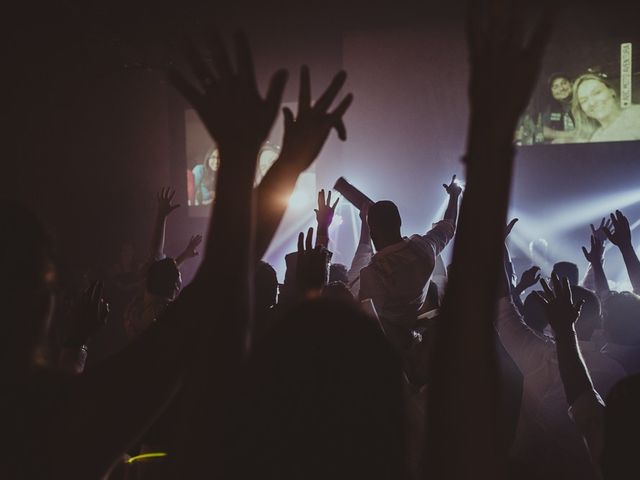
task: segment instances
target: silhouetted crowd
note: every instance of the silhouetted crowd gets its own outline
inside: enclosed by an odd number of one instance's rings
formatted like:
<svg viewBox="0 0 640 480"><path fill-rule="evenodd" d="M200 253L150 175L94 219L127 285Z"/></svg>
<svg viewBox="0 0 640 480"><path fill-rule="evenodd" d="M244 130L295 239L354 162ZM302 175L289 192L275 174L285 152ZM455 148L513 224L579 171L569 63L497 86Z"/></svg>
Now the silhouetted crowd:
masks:
<svg viewBox="0 0 640 480"><path fill-rule="evenodd" d="M276 71L264 96L258 91L250 47L244 34L235 34L233 54L214 31L209 35L206 52L187 42L183 50L191 72L169 71L170 81L197 112L216 145L215 197L207 236L194 235L178 257L165 255L166 222L176 207L172 188L163 188L157 195L157 213L148 257L140 265L127 244L105 281L81 279L82 294L60 295L56 246L34 213L10 200L1 202L2 306L3 325L0 474L1 479L162 479L177 478L260 479L628 479L640 476L636 463L640 419L640 261L633 246L628 218L619 210L592 227L589 248L581 248L590 267L582 282L575 263L558 262L548 277L534 264L517 277L506 243L518 219L507 221L514 157L513 136L532 92L553 24L550 13L543 13L527 35L518 2L469 1L467 29L470 64L470 115L463 187L454 177L442 186L448 202L443 218L428 231L403 238L399 210L391 200L360 203L361 233L352 265L333 264L329 231L338 201L332 191L319 191L315 228L299 235L296 251L287 255L285 282L280 286L274 268L262 260L277 230L299 175L313 163L333 129L343 141L348 136L343 117L354 97L340 94L348 75L339 71L323 93L312 95L309 69L300 69L297 112L284 108L285 130L279 157L255 187L257 158L280 109L288 72ZM613 292L605 274L604 251L608 241L621 253L634 292ZM119 326L111 341L118 351L91 355L108 324ZM199 255L202 259L194 279L183 287L180 265ZM453 246L452 263L446 267L440 254L450 242Z"/></svg>

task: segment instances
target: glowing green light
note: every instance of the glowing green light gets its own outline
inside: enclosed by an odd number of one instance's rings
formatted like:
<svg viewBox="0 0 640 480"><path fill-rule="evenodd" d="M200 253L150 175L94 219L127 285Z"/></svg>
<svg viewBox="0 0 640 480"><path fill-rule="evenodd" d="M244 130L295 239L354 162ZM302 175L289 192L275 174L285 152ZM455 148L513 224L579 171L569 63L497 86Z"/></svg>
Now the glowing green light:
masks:
<svg viewBox="0 0 640 480"><path fill-rule="evenodd" d="M132 457L127 460L126 459L126 463L131 464L138 461L151 459L155 458L159 458L166 457L168 454L164 452L154 452L152 453L146 453L135 456Z"/></svg>

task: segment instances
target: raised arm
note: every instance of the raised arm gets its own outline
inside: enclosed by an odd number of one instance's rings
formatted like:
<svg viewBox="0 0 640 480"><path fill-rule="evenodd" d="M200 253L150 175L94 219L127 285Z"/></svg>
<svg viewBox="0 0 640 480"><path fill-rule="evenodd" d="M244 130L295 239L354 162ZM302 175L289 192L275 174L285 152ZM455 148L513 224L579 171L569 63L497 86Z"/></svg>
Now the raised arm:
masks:
<svg viewBox="0 0 640 480"><path fill-rule="evenodd" d="M444 216L444 220L449 220L455 225L456 225L458 214L458 204L459 198L462 192L462 187L456 180L456 175L453 175L451 183L449 185L443 184L443 186L449 196L449 200Z"/></svg>
<svg viewBox="0 0 640 480"><path fill-rule="evenodd" d="M325 199L325 192L323 188L318 194L318 208L314 210L316 215L317 225L316 247L323 246L328 249L329 245L329 229L334 217L336 207L340 199L338 197L331 206L331 200L332 192L328 191Z"/></svg>
<svg viewBox="0 0 640 480"><path fill-rule="evenodd" d="M353 98L351 94L347 95L334 110L328 111L346 80L346 73L341 72L336 75L329 86L316 102L312 106L309 73L308 67L301 68L297 116L289 108L284 108L285 131L281 153L278 159L265 175L257 189L256 259L260 259L265 254L286 210L286 204L282 198L289 198L294 188L299 175L307 169L318 156L332 128L336 129L341 140L346 140L346 130L342 121L342 117L349 107Z"/></svg>
<svg viewBox="0 0 640 480"><path fill-rule="evenodd" d="M602 417L604 404L600 396L595 390L588 370L582 357L575 329L575 323L579 316L583 301L573 304L571 288L566 278L560 280L555 273L552 277L553 290L543 279L541 282L545 295L538 294L539 301L544 305L549 323L554 331L560 376L573 419L580 434L584 437L597 469L601 458L603 442L603 424Z"/></svg>
<svg viewBox="0 0 640 480"><path fill-rule="evenodd" d="M523 273L519 281L512 291L511 297L519 312L522 314L524 313L524 306L521 299L521 294L526 290L536 284L540 279L540 267L536 266L532 266Z"/></svg>
<svg viewBox="0 0 640 480"><path fill-rule="evenodd" d="M168 188L163 188L157 195L157 209L150 249L150 261L161 259L164 255L164 251L166 223L168 216L176 209L181 206L178 204L171 204L175 195L175 190Z"/></svg>
<svg viewBox="0 0 640 480"><path fill-rule="evenodd" d="M359 216L361 220L361 225L359 241L350 267L348 273L349 287L353 295L358 299L360 287L360 271L369 264L373 255L373 251L372 242L369 229L367 222L367 214L371 203L365 203L359 211Z"/></svg>
<svg viewBox="0 0 640 480"><path fill-rule="evenodd" d="M199 89L191 85L175 70L172 75L174 84L194 107L219 148L220 158L216 196L203 261L194 282L207 287L210 297L209 326L198 340L198 355L193 369L187 377L185 388L186 416L181 459L181 477L195 478L207 473L211 476L224 476L224 421L240 375L240 366L249 341L253 282L252 267L256 261L253 237L253 185L258 154L271 129L277 115L287 78L287 72L281 69L272 77L265 99L260 95L256 83L253 60L247 39L242 33L235 36L236 62L234 66L221 39L214 34L209 44L214 69L210 69L200 54L192 47L186 51L200 85Z"/></svg>
<svg viewBox="0 0 640 480"><path fill-rule="evenodd" d="M467 27L471 61L471 78L470 83L471 115L466 158L466 188L461 210L453 256L453 265L443 306L443 318L434 356L434 376L429 398L427 448L428 478L472 479L480 476L497 479L506 477L506 452L501 451L497 428L497 370L494 345L493 329L503 258L503 246L513 162L512 140L519 116L527 103L537 77L543 50L550 31L550 23L546 17L536 25L528 42L523 42L522 18L524 14L515 1L469 1L468 23ZM484 281L477 282L477 272L482 272ZM469 402L468 394L471 390L474 394L473 402Z"/></svg>
<svg viewBox="0 0 640 480"><path fill-rule="evenodd" d="M620 210L616 210L615 214L610 215L611 221L613 225L613 231L609 228L605 228L605 233L607 237L612 243L618 247L622 255L633 289L634 293L640 294L640 262L631 241L631 233L628 219L623 214Z"/></svg>
<svg viewBox="0 0 640 480"><path fill-rule="evenodd" d="M591 225L593 234L590 237L591 249L588 251L583 245L582 250L585 257L590 264L594 277L596 292L600 298L605 298L610 292L609 286L603 266L604 256L604 245L602 240L597 237L595 228Z"/></svg>

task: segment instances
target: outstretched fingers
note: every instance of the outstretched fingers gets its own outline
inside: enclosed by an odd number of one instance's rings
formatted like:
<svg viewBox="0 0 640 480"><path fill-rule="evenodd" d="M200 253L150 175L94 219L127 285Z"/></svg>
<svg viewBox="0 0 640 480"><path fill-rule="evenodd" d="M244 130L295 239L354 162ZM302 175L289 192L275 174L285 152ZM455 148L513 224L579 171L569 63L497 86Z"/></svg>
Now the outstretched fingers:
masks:
<svg viewBox="0 0 640 480"><path fill-rule="evenodd" d="M219 33L215 28L209 34L209 45L211 50L212 60L215 70L219 77L220 81L228 80L233 77L233 67L225 45Z"/></svg>
<svg viewBox="0 0 640 480"><path fill-rule="evenodd" d="M347 137L346 127L345 126L342 118L352 103L353 99L353 94L348 94L340 103L336 109L330 114L334 119L334 127L337 133L340 140L345 141Z"/></svg>
<svg viewBox="0 0 640 480"><path fill-rule="evenodd" d="M234 36L236 48L238 75L252 90L257 91L257 84L255 76L255 69L251 49L246 35L242 32L237 32Z"/></svg>
<svg viewBox="0 0 640 480"><path fill-rule="evenodd" d="M334 100L346 81L347 75L345 71L341 71L335 75L331 82L329 86L317 101L314 105L314 110L322 112L326 112Z"/></svg>
<svg viewBox="0 0 640 480"><path fill-rule="evenodd" d="M300 72L300 79L298 101L298 110L297 112L298 116L303 113L308 111L311 107L311 98L310 75L308 66L302 65Z"/></svg>
<svg viewBox="0 0 640 480"><path fill-rule="evenodd" d="M280 108L281 103L284 90L288 77L288 73L285 69L280 69L272 76L267 93L265 101L268 109L269 120L274 120Z"/></svg>
<svg viewBox="0 0 640 480"><path fill-rule="evenodd" d="M310 252L313 248L312 240L313 236L313 231L314 231L313 227L310 227L307 232L306 242L305 243L306 251Z"/></svg>

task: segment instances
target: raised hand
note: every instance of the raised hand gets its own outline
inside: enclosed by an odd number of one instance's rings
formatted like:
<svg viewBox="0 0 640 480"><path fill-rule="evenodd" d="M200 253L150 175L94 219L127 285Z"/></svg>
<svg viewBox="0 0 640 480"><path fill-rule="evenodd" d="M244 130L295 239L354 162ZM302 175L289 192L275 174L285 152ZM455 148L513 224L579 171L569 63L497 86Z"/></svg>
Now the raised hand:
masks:
<svg viewBox="0 0 640 480"><path fill-rule="evenodd" d="M550 10L546 11L535 25L527 42L524 38L524 18L523 1L467 0L467 23L466 30L470 54L471 72L470 90L472 131L478 138L470 138L470 145L488 140L497 145L507 145L511 143L518 118L527 104L537 79L544 50L550 36L552 24Z"/></svg>
<svg viewBox="0 0 640 480"><path fill-rule="evenodd" d="M90 338L102 327L106 324L107 319L109 312L109 305L102 297L104 285L102 281L94 281L86 291L84 291L75 308L70 329L65 344L70 347L79 347L87 343Z"/></svg>
<svg viewBox="0 0 640 480"><path fill-rule="evenodd" d="M631 233L628 219L623 214L620 210L616 210L615 215L614 213L610 214L610 219L613 230L607 226L601 226L608 240L618 247L623 248L631 246Z"/></svg>
<svg viewBox="0 0 640 480"><path fill-rule="evenodd" d="M319 246L313 247L313 228L309 228L307 234L306 241L302 232L299 233L297 247L296 281L298 291L303 295L308 296L310 293L317 292L325 286L328 280L329 268L329 263L331 256L330 252L323 246Z"/></svg>
<svg viewBox="0 0 640 480"><path fill-rule="evenodd" d="M318 208L314 210L315 212L318 225L318 231L322 228L328 228L332 222L335 212L335 210L340 198L337 198L331 206L331 199L332 193L329 189L325 200L325 191L323 188L318 194Z"/></svg>
<svg viewBox="0 0 640 480"><path fill-rule="evenodd" d="M456 175L453 175L451 183L449 185L445 184L443 184L443 186L449 196L458 198L461 193L462 193L463 189L461 185L457 182L456 181Z"/></svg>
<svg viewBox="0 0 640 480"><path fill-rule="evenodd" d="M176 260L177 265L181 265L184 261L188 259L193 258L199 255L197 248L202 242L203 236L198 234L191 237L187 245L184 250Z"/></svg>
<svg viewBox="0 0 640 480"><path fill-rule="evenodd" d="M611 219L606 219L603 217L599 226L596 229L593 224L590 224L591 232L595 236L597 240L604 244L605 241L607 240L606 231L611 229L612 223Z"/></svg>
<svg viewBox="0 0 640 480"><path fill-rule="evenodd" d="M187 43L185 53L197 81L197 87L188 82L182 74L175 69L170 70L169 75L172 83L197 111L205 126L218 145L223 159L226 151L230 150L257 151L268 136L278 112L287 77L286 70L279 70L272 76L266 97L262 98L257 88L251 51L246 36L242 33L235 34L236 56L236 66L235 70L227 51L220 37L215 33L210 36L208 44L209 53L212 58L212 69L192 43Z"/></svg>
<svg viewBox="0 0 640 480"><path fill-rule="evenodd" d="M319 154L332 128L335 128L341 140L346 140L346 130L342 118L352 102L354 95L348 94L333 111L328 111L348 77L344 71L336 74L328 87L312 106L311 101L311 93L309 71L308 67L302 66L300 74L300 84L297 115L287 108L283 108L284 120L284 135L282 149L279 162L284 161L294 163L301 172L309 167Z"/></svg>
<svg viewBox="0 0 640 480"><path fill-rule="evenodd" d="M505 228L505 239L509 236L511 232L515 225L519 220L518 218L514 218L509 222Z"/></svg>
<svg viewBox="0 0 640 480"><path fill-rule="evenodd" d="M591 248L589 252L583 245L582 251L587 261L593 265L602 264L604 255L604 243L600 239L596 237L596 232L590 236ZM592 230L593 232L593 225Z"/></svg>
<svg viewBox="0 0 640 480"><path fill-rule="evenodd" d="M258 196L258 210L256 230L256 257L260 258L266 252L284 214L286 205L278 200L291 194L295 186L298 176L311 165L320 152L332 128L336 129L340 138L346 140L346 132L342 118L352 101L352 95L347 95L332 112L329 109L346 80L346 73L341 72L336 75L329 86L316 102L311 106L311 98L309 72L307 67L302 67L300 78L300 86L297 115L295 119L292 110L283 109L285 129L281 153L278 159L262 180L257 190Z"/></svg>
<svg viewBox="0 0 640 480"><path fill-rule="evenodd" d="M162 189L157 195L157 200L158 216L165 218L171 213L175 210L180 207L180 204L172 204L173 199L175 195L175 190L171 188L167 187Z"/></svg>
<svg viewBox="0 0 640 480"><path fill-rule="evenodd" d="M519 294L527 289L531 287L540 281L541 277L540 273L540 267L536 266L533 266L528 269L522 273L520 280L515 288L516 292Z"/></svg>
<svg viewBox="0 0 640 480"><path fill-rule="evenodd" d="M550 324L556 335L566 333L575 332L574 328L574 324L578 319L584 300L580 300L577 304L573 303L571 290L567 277L560 280L556 273L551 276L552 289L543 278L540 281L545 295L536 292L536 296L538 300L544 307Z"/></svg>

